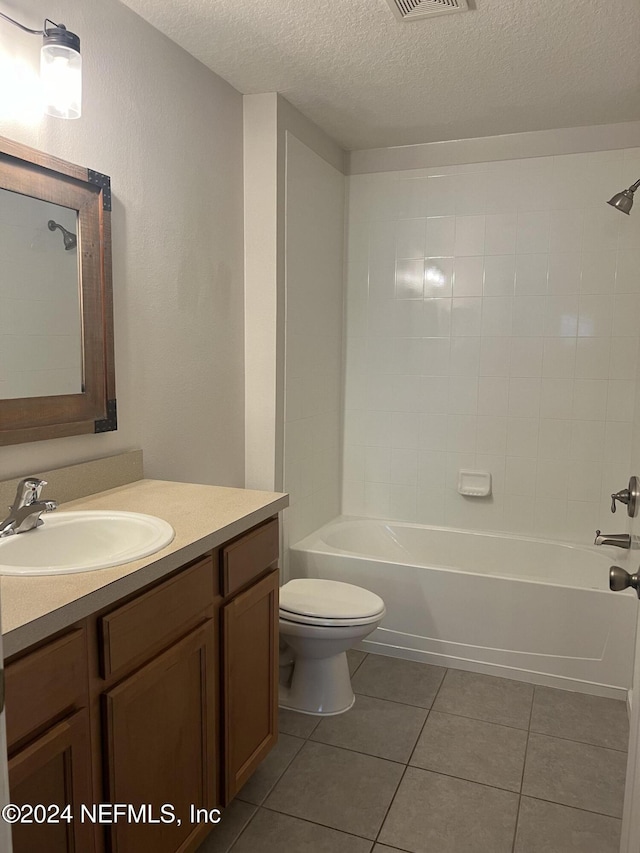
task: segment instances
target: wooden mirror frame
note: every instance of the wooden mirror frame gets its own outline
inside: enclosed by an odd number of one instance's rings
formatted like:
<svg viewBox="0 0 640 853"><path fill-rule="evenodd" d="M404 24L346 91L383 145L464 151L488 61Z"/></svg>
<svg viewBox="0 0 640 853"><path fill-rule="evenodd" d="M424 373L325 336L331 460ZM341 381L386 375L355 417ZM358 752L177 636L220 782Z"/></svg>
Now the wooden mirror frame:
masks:
<svg viewBox="0 0 640 853"><path fill-rule="evenodd" d="M0 136L0 188L78 210L78 242L82 321L83 371L83 390L76 394L5 399L0 399L0 446L81 434L105 432L117 429L114 356L111 242L111 200L110 179L105 175L66 162Z"/></svg>

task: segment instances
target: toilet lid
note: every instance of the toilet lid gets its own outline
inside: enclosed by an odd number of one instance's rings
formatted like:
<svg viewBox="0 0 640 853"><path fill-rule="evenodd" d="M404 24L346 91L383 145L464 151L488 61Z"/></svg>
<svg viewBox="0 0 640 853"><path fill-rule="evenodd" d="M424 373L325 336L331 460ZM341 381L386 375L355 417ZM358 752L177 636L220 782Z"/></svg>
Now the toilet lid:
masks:
<svg viewBox="0 0 640 853"><path fill-rule="evenodd" d="M304 578L290 581L280 588L280 610L290 613L313 618L339 620L364 619L376 616L384 611L384 602L379 596L365 589L346 583L328 580Z"/></svg>

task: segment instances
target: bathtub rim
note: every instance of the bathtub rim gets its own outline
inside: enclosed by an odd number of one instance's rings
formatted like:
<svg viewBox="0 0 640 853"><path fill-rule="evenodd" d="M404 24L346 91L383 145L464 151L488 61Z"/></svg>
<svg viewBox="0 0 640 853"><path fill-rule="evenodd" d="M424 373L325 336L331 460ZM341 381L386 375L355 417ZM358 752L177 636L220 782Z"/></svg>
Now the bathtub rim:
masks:
<svg viewBox="0 0 640 853"><path fill-rule="evenodd" d="M574 584L562 583L549 579L522 577L504 573L471 572L457 566L428 563L408 562L397 559L389 559L357 551L348 551L337 548L322 540L321 535L325 529L353 522L371 522L380 524L423 529L435 532L454 533L546 545L577 551L583 551L606 562L616 562L616 554L611 546L584 545L562 540L547 539L504 532L485 531L401 521L390 519L340 515L329 521L316 530L289 546L290 551L323 555L340 556L347 559L364 559L379 563L387 563L405 567L453 572L474 577L482 576L509 580L529 584L539 584L599 593L611 594L610 589L591 586L578 586ZM636 593L630 588L621 592L628 597L635 597Z"/></svg>

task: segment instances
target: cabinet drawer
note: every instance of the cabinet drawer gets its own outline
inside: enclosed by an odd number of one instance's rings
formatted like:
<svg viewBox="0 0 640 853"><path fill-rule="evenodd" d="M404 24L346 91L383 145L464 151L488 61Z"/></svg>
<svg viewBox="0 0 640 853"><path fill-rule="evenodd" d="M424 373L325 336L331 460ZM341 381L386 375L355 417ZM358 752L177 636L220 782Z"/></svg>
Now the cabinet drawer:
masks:
<svg viewBox="0 0 640 853"><path fill-rule="evenodd" d="M223 548L222 555L222 579L223 595L228 596L249 583L277 561L279 552L279 536L277 519L273 519L244 535L229 545Z"/></svg>
<svg viewBox="0 0 640 853"><path fill-rule="evenodd" d="M100 618L99 623L101 646L101 673L103 678L108 678L118 672L134 666L180 637L200 622L204 611L212 605L214 597L214 575L212 557L207 557L174 577L136 598L127 604Z"/></svg>
<svg viewBox="0 0 640 853"><path fill-rule="evenodd" d="M86 705L86 691L87 671L85 633L80 627L6 666L6 721L8 746L12 746L70 709Z"/></svg>

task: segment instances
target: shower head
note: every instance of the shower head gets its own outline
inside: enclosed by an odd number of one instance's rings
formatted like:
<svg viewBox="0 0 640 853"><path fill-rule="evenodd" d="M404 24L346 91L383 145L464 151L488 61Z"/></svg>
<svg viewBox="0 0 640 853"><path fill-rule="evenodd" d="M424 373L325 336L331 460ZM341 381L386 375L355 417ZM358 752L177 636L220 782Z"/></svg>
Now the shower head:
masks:
<svg viewBox="0 0 640 853"><path fill-rule="evenodd" d="M52 220L48 220L48 227L50 231L60 230L63 236L64 247L66 251L76 248L77 244L77 239L76 235L66 229L61 225Z"/></svg>
<svg viewBox="0 0 640 853"><path fill-rule="evenodd" d="M633 205L634 198L634 194L640 185L640 180L639 180L627 189L615 194L607 203L626 214L629 215Z"/></svg>

